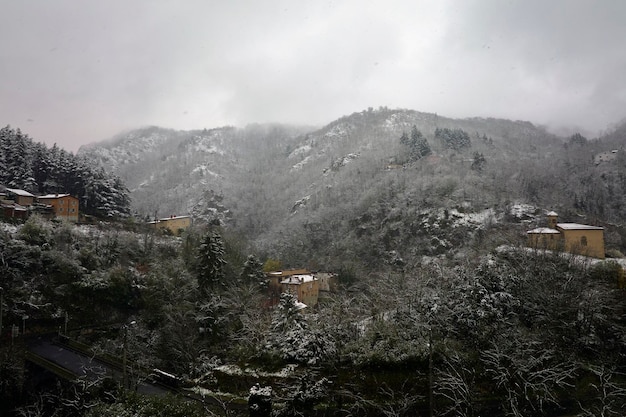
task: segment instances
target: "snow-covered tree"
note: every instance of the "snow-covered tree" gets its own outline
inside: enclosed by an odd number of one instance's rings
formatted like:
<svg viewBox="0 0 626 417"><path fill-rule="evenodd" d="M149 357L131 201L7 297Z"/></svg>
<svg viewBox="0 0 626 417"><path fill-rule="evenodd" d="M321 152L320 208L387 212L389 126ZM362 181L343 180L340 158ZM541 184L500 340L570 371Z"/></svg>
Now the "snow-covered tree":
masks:
<svg viewBox="0 0 626 417"><path fill-rule="evenodd" d="M198 249L197 255L198 267L198 285L201 292L206 295L213 289L217 287L225 285L224 278L225 278L224 269L226 263L224 259L225 250L224 249L224 244L220 235L216 232L210 231L203 238Z"/></svg>
<svg viewBox="0 0 626 417"><path fill-rule="evenodd" d="M297 301L295 295L288 293L283 293L272 318L271 329L266 348L273 354L288 362L295 362L307 364L314 364L332 357L336 352L335 342L322 330L310 326L306 318L301 312L303 305Z"/></svg>
<svg viewBox="0 0 626 417"><path fill-rule="evenodd" d="M267 287L267 279L265 274L263 271L263 264L257 259L255 255L250 254L246 260L243 269L241 273L241 280L246 283L253 283L263 287Z"/></svg>

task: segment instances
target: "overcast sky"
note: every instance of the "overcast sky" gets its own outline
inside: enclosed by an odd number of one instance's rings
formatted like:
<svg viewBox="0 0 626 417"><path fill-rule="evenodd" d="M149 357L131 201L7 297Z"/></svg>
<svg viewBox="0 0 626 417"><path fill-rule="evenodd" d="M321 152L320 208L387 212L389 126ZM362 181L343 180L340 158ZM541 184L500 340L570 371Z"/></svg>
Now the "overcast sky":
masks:
<svg viewBox="0 0 626 417"><path fill-rule="evenodd" d="M148 125L185 129L272 122L324 125L344 115L371 107L407 108L452 117L498 117L529 121L541 125L577 127L592 136L626 117L626 1L524 0L385 1L215 0L53 0L0 0L0 124L18 127L38 141L76 151L81 145L109 138L123 130Z"/></svg>

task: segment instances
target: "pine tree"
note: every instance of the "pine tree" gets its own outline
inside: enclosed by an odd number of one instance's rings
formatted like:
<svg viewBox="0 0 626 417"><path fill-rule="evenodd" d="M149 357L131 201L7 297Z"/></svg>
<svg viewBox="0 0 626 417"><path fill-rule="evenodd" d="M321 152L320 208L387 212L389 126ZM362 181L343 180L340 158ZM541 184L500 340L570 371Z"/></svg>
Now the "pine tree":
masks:
<svg viewBox="0 0 626 417"><path fill-rule="evenodd" d="M244 264L243 269L241 273L241 281L248 283L254 283L259 285L263 287L267 286L267 281L265 273L263 271L263 264L252 254L250 254Z"/></svg>
<svg viewBox="0 0 626 417"><path fill-rule="evenodd" d="M410 138L404 131L400 139L401 144L407 148L408 162L412 162L420 159L425 156L429 155L431 151L430 147L426 139L421 132L417 129L416 125L412 125Z"/></svg>
<svg viewBox="0 0 626 417"><path fill-rule="evenodd" d="M471 169L478 172L482 172L486 163L486 162L485 158L483 154L478 152L475 152L473 157L473 161L471 167Z"/></svg>
<svg viewBox="0 0 626 417"><path fill-rule="evenodd" d="M206 296L212 289L225 284L224 280L225 276L224 269L226 263L224 259L225 250L221 236L215 232L209 232L204 236L198 249L197 257L198 265L198 285L201 292Z"/></svg>

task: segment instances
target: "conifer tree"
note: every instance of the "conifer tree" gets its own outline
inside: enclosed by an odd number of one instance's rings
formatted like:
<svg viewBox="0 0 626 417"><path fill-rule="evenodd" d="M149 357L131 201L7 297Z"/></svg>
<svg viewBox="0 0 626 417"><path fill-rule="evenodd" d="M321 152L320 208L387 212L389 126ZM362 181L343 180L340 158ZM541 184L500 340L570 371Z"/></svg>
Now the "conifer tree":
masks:
<svg viewBox="0 0 626 417"><path fill-rule="evenodd" d="M221 236L215 232L209 232L204 236L198 249L197 259L198 263L198 283L200 291L205 295L209 294L211 290L223 285L225 276L224 272L224 268L226 264L224 257L225 252L223 242Z"/></svg>
<svg viewBox="0 0 626 417"><path fill-rule="evenodd" d="M250 254L244 264L243 269L241 273L241 279L243 282L259 284L261 286L265 286L267 285L265 272L264 274L263 269L263 264L257 259L255 255Z"/></svg>

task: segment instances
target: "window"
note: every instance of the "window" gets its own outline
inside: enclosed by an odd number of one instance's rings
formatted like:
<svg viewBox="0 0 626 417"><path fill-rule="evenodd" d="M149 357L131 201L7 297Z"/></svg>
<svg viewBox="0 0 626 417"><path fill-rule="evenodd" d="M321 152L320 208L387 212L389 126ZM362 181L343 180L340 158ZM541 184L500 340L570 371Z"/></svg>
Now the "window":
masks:
<svg viewBox="0 0 626 417"><path fill-rule="evenodd" d="M586 236L582 236L581 239L581 246L587 246L588 243L587 240Z"/></svg>
<svg viewBox="0 0 626 417"><path fill-rule="evenodd" d="M59 209L59 212L63 212L63 208L61 206Z"/></svg>

